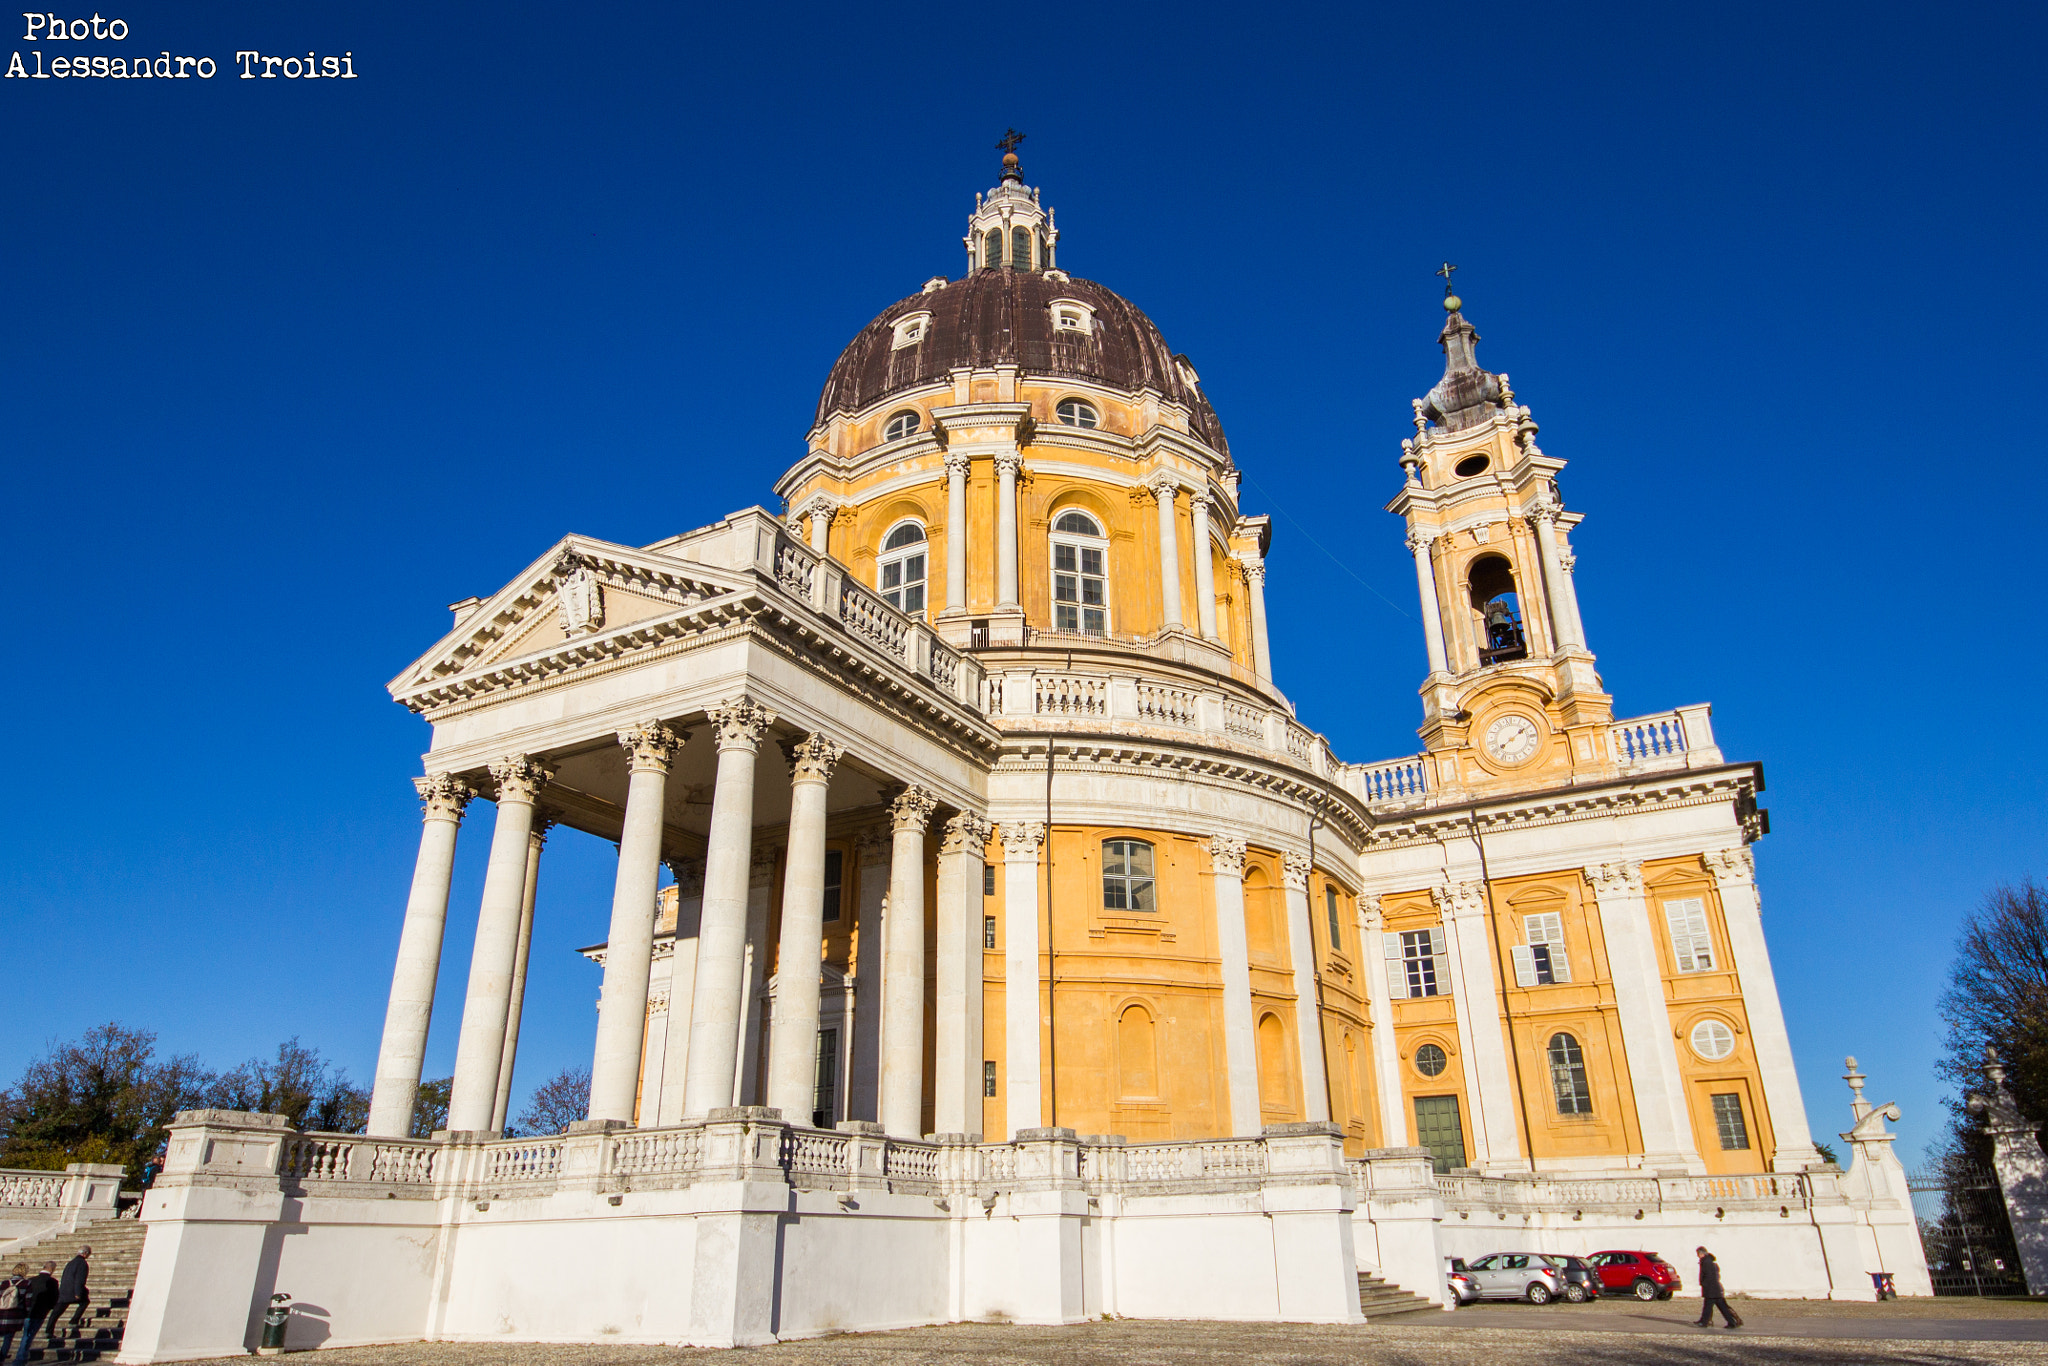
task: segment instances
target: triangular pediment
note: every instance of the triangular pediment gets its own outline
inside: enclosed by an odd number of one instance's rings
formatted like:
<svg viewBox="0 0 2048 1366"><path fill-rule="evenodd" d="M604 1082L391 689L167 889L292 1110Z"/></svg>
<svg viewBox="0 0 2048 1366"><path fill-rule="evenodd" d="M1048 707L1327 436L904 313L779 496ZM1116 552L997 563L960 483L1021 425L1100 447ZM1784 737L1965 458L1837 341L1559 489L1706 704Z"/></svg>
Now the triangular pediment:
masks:
<svg viewBox="0 0 2048 1366"><path fill-rule="evenodd" d="M598 642L637 624L687 613L709 602L743 592L752 586L747 576L585 537L569 536L551 548L495 594L469 609L450 632L388 685L393 695L405 701L421 690L555 656L587 642Z"/></svg>

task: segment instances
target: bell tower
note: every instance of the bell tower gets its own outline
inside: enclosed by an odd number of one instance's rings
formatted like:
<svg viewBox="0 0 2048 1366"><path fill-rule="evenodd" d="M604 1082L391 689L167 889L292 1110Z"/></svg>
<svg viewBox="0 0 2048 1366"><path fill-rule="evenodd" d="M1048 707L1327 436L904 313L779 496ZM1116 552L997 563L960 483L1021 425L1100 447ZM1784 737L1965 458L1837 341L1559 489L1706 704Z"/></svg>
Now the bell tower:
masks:
<svg viewBox="0 0 2048 1366"><path fill-rule="evenodd" d="M1401 442L1404 484L1387 509L1404 518L1416 569L1428 661L1421 735L1431 756L1434 786L1443 794L1565 785L1614 770L1606 736L1613 714L1579 617L1568 536L1582 516L1564 509L1557 478L1565 463L1542 452L1529 407L1517 403L1507 375L1488 372L1476 360L1477 335L1449 281L1455 266L1444 264L1444 375L1425 397L1413 401L1415 435Z"/></svg>

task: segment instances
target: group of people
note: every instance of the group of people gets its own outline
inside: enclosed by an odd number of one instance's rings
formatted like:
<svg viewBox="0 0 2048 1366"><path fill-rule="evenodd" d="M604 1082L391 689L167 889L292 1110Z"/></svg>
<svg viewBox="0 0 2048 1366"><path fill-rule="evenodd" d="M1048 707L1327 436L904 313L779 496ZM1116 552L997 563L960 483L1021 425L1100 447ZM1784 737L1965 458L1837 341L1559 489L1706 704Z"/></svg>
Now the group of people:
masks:
<svg viewBox="0 0 2048 1366"><path fill-rule="evenodd" d="M27 1362L37 1335L47 1327L49 1341L54 1346L65 1310L72 1309L71 1330L75 1335L82 1326L90 1301L88 1287L90 1247L84 1247L65 1264L60 1276L55 1261L46 1261L38 1273L31 1275L27 1263L16 1264L11 1275L0 1281L0 1366L8 1362L17 1337L20 1343L10 1359L16 1366Z"/></svg>

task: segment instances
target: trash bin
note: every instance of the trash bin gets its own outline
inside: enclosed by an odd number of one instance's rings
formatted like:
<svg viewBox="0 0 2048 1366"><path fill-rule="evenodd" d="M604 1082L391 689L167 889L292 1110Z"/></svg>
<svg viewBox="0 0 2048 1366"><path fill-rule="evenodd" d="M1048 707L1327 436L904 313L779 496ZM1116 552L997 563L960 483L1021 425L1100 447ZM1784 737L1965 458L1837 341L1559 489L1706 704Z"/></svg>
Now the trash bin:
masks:
<svg viewBox="0 0 2048 1366"><path fill-rule="evenodd" d="M285 1350L286 1333L291 1311L291 1295L280 1292L270 1296L270 1304L264 1313L259 1355L269 1356L282 1355Z"/></svg>

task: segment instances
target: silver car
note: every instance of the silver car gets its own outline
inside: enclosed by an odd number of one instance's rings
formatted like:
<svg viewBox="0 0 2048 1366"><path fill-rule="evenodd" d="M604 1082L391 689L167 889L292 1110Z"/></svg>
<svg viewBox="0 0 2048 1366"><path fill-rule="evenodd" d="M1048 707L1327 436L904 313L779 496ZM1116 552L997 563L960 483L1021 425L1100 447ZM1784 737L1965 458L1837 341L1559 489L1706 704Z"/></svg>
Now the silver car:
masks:
<svg viewBox="0 0 2048 1366"><path fill-rule="evenodd" d="M1465 1274L1471 1278L1480 1299L1521 1299L1533 1304L1549 1304L1562 1293L1562 1285L1559 1275L1545 1255L1534 1253L1497 1253L1468 1262Z"/></svg>

